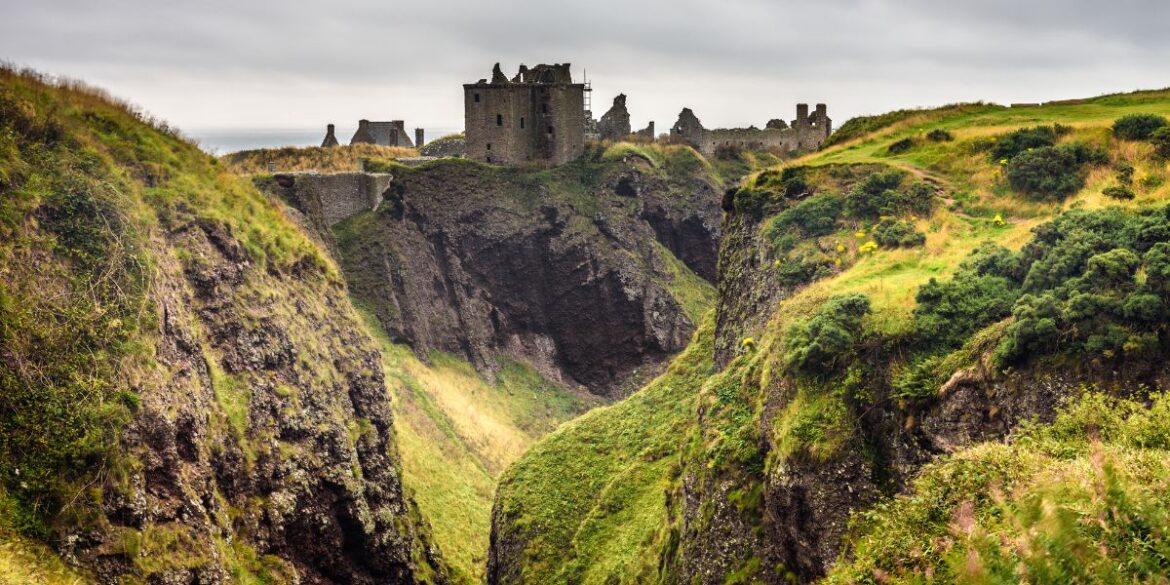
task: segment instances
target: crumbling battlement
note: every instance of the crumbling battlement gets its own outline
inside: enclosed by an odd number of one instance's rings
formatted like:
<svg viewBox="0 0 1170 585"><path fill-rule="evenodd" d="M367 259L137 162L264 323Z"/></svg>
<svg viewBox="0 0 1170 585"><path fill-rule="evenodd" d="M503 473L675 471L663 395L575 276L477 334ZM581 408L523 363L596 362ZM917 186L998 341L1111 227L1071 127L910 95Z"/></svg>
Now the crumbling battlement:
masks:
<svg viewBox="0 0 1170 585"><path fill-rule="evenodd" d="M576 159L584 152L585 121L584 102L585 85L572 82L569 64L539 65L530 69L521 64L518 74L509 80L496 63L490 80L482 79L475 83L464 85L465 99L465 157L491 163L519 163L527 161L544 161L559 164Z"/></svg>
<svg viewBox="0 0 1170 585"><path fill-rule="evenodd" d="M670 133L671 137L689 143L706 156L712 156L719 148L738 148L758 150L777 150L783 152L791 152L818 148L832 132L831 120L827 115L827 105L818 104L814 113L810 117L808 104L797 104L797 117L789 125L778 119L769 121L766 128L705 129L690 108L684 108Z"/></svg>
<svg viewBox="0 0 1170 585"><path fill-rule="evenodd" d="M298 203L295 208L319 210L328 227L361 212L374 210L383 201L385 192L390 186L393 176L385 173L348 172L323 174L312 172L277 173L273 178L286 200Z"/></svg>

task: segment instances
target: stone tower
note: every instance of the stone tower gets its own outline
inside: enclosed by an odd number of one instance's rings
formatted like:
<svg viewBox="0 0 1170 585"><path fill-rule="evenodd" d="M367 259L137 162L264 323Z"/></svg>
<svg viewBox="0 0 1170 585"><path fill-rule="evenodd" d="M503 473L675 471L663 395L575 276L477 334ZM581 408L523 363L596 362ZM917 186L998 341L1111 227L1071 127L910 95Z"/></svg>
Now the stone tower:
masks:
<svg viewBox="0 0 1170 585"><path fill-rule="evenodd" d="M518 163L528 161L543 161L560 164L576 159L584 152L585 115L584 110L585 84L573 83L570 72L570 64L527 66L521 65L518 74L510 80L503 74L498 63L494 68L491 80L483 79L475 83L464 85L466 158L493 163Z"/></svg>

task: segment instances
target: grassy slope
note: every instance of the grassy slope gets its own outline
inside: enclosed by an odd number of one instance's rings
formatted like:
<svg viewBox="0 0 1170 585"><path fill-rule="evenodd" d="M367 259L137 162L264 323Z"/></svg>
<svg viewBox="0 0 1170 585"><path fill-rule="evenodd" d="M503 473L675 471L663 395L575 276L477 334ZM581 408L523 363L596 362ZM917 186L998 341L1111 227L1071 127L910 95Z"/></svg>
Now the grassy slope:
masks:
<svg viewBox="0 0 1170 585"><path fill-rule="evenodd" d="M965 106L924 112L871 134L798 159L792 165L883 163L941 183L952 200L917 225L928 235L925 247L881 252L861 260L838 277L817 282L786 303L794 313L806 313L827 296L855 291L869 295L874 304L875 319L885 321L891 330L908 323L917 287L931 278L948 276L976 243L989 239L1016 250L1029 240L1031 229L1065 209L1118 205L1137 207L1163 203L1170 198L1170 184L1137 188L1137 199L1122 204L1100 195L1103 188L1113 183L1111 169L1101 168L1091 173L1084 189L1061 204L1029 203L1006 188L1000 167L987 160L986 154L970 151L971 142L1026 127L1057 123L1076 128L1064 141L1081 140L1106 148L1114 162L1127 161L1136 168L1135 183L1141 185L1145 177L1166 177L1167 166L1151 160L1149 145L1112 139L1109 129L1115 119L1130 113L1154 113L1170 116L1170 90L1103 97L1069 104L1054 104L1037 107ZM917 146L897 156L886 153L889 145L905 138L917 139ZM934 143L921 138L932 129L945 129L955 136L955 141ZM999 213L1007 225L998 226L993 218Z"/></svg>
<svg viewBox="0 0 1170 585"><path fill-rule="evenodd" d="M414 148L382 146L367 144L357 144L327 148L319 147L298 148L294 147L248 150L224 155L221 159L231 170L243 174L253 174L268 173L268 163L273 163L277 172L301 171L338 172L358 170L360 159L390 160L402 157L419 156Z"/></svg>
<svg viewBox="0 0 1170 585"><path fill-rule="evenodd" d="M651 578L657 569L658 556L646 554L646 548L665 546L664 520L667 510L665 491L679 471L678 443L694 425L693 411L700 386L713 372L712 353L713 315L709 313L688 348L675 359L664 374L631 397L612 406L596 409L559 429L537 445L502 477L498 505L512 529L521 533L527 542L523 564L523 581L530 583L574 582L583 583L638 582Z"/></svg>
<svg viewBox="0 0 1170 585"><path fill-rule="evenodd" d="M916 218L917 227L928 235L925 247L880 250L873 254L858 254L853 242L845 249L853 256L840 273L807 286L778 305L769 324L725 373L710 379L688 378L687 391L674 398L692 406L697 391L708 408L709 428L700 438L703 461L733 462L752 455L759 398L751 389L766 386L779 367L784 332L793 319L810 315L830 296L857 291L870 297L874 312L865 318L866 330L894 334L909 329L918 287L933 277L946 278L978 243L989 239L1016 250L1031 238L1031 229L1066 209L1120 205L1134 208L1164 203L1170 196L1166 164L1152 159L1149 145L1114 140L1108 129L1116 118L1132 113L1170 114L1170 91L1104 97L1080 102L1014 109L978 105L919 112L862 137L803 157L789 165L877 163L898 167L942 186L949 199L928 217ZM501 506L519 516L516 526L536 533L525 552L525 582L537 582L576 571L587 583L631 577L662 550L648 527L668 525L666 511L651 498L636 521L610 510L628 511L640 494L661 493L668 482L662 475L638 476L645 466L612 471L643 443L628 444L627 417L648 416L637 408L665 392L661 379L617 406L584 417L538 445L509 471L501 485ZM1056 123L1072 126L1076 130L1063 140L1081 140L1107 149L1112 162L1127 162L1135 167L1136 200L1120 203L1102 197L1100 189L1113 183L1112 169L1095 169L1083 190L1058 205L1025 201L1007 188L1000 168L971 147L971 142L1024 127ZM824 404L801 411L799 396L796 405L774 420L776 433L799 432L790 448L829 451L840 444L833 428L817 428ZM693 411L672 410L678 418L656 421L670 432L693 427ZM916 147L895 157L887 154L888 145L907 137L916 137ZM921 138L936 127L953 133L955 141L934 143ZM623 494L619 503L602 506L595 499L603 485L606 493ZM719 383L720 377L752 379L731 393ZM678 362L697 362L701 358L688 350ZM626 547L615 553L605 545L620 542ZM640 531L641 540L625 538L631 530ZM804 393L805 405L819 397ZM600 550L614 556L601 563ZM581 520L588 516L600 519L592 523Z"/></svg>
<svg viewBox="0 0 1170 585"><path fill-rule="evenodd" d="M922 583L927 574L936 582L1004 583L1022 579L1038 583L1165 583L1170 564L1170 542L1164 536L1170 521L1170 502L1164 497L1170 485L1170 395L1156 395L1151 405L1087 394L1067 408L1052 425L1022 429L1010 444L977 444L926 468L914 483L912 491L857 517L854 532L855 557L836 566L827 583Z"/></svg>
<svg viewBox="0 0 1170 585"><path fill-rule="evenodd" d="M0 67L0 413L0 583L77 583L91 580L67 569L50 549L38 543L60 526L101 525L104 520L95 510L103 489L93 487L95 475L117 485L132 459L117 450L117 435L139 403L138 389L164 385L162 377L176 375L155 361L159 319L147 290L162 268L188 260L185 250L168 250L157 232L174 222L198 220L223 225L242 246L249 262L281 276L299 270L306 295L342 287L341 274L323 251L275 204L244 178L235 175L172 130L98 90L70 82L60 83ZM187 548L181 528L148 526L126 535L126 546L138 548L129 558L143 574L179 565L220 563L241 583L279 582L240 534L202 546ZM216 387L221 409L211 413L227 433L246 425L236 378ZM333 367L318 367L321 376L337 376Z"/></svg>
<svg viewBox="0 0 1170 585"><path fill-rule="evenodd" d="M368 329L382 344L383 366L390 388L396 415L396 431L403 464L404 482L432 527L432 535L449 563L458 573L452 577L462 582L481 582L486 561L491 508L497 478L502 470L540 438L561 423L584 412L599 402L597 398L561 387L527 366L507 359L496 381L487 380L467 363L455 356L434 352L425 364L406 347L389 342L372 316L367 316Z"/></svg>

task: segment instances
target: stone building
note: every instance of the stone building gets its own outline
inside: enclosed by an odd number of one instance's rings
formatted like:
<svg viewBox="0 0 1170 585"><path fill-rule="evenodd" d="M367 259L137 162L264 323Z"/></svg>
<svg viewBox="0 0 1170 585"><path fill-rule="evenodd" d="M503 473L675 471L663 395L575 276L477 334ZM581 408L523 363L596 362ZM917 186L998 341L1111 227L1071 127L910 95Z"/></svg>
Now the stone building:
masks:
<svg viewBox="0 0 1170 585"><path fill-rule="evenodd" d="M334 124L327 124L327 132L321 146L326 148L331 147L335 147L339 145L339 143L335 135L335 128Z"/></svg>
<svg viewBox="0 0 1170 585"><path fill-rule="evenodd" d="M622 140L628 137L631 131L630 115L626 106L626 94L620 94L614 98L612 107L603 115L598 124L598 133L601 140Z"/></svg>
<svg viewBox="0 0 1170 585"><path fill-rule="evenodd" d="M727 129L705 129L691 109L684 108L670 133L671 137L689 143L706 156L712 155L720 148L738 148L790 152L818 148L832 132L831 120L827 115L827 105L818 103L815 111L810 117L808 104L797 104L797 118L789 125L778 119L770 120L763 130L755 127Z"/></svg>
<svg viewBox="0 0 1170 585"><path fill-rule="evenodd" d="M350 141L350 145L364 143L385 146L413 147L414 145L405 129L403 120L399 120L383 122L372 122L368 120L360 120L358 128Z"/></svg>
<svg viewBox="0 0 1170 585"><path fill-rule="evenodd" d="M509 81L496 63L491 79L464 85L466 158L493 163L518 163L528 161L543 161L559 164L576 159L583 154L586 119L584 106L585 84L572 82L569 64L539 65L530 69L521 64L518 74Z"/></svg>

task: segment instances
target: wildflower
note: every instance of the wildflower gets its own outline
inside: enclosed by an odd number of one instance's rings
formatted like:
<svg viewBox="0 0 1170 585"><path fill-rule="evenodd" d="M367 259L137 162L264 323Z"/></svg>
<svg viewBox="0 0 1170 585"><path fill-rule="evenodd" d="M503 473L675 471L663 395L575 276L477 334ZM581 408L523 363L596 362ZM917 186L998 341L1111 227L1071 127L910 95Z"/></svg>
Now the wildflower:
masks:
<svg viewBox="0 0 1170 585"><path fill-rule="evenodd" d="M876 252L878 245L875 241L871 240L859 247L859 252L866 254Z"/></svg>
<svg viewBox="0 0 1170 585"><path fill-rule="evenodd" d="M1009 163L1008 159L1004 158L999 161L999 163L1001 166L1005 166Z"/></svg>
<svg viewBox="0 0 1170 585"><path fill-rule="evenodd" d="M754 351L756 343L752 337L746 337L742 340L741 344L744 349L748 351Z"/></svg>
<svg viewBox="0 0 1170 585"><path fill-rule="evenodd" d="M1000 213L997 213L994 218L993 221L996 226L1003 226L1007 224Z"/></svg>
<svg viewBox="0 0 1170 585"><path fill-rule="evenodd" d="M836 251L839 253L842 253L846 251L846 247L842 244L838 244L836 247Z"/></svg>

